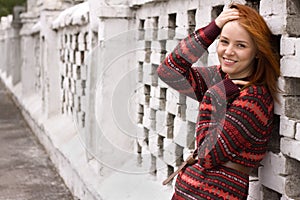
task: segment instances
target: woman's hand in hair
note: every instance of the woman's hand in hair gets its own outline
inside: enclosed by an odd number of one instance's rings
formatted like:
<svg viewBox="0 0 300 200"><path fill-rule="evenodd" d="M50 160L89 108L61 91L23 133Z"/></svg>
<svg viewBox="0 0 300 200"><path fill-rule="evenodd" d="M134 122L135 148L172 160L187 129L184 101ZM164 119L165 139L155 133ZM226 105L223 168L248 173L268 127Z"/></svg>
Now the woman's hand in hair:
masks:
<svg viewBox="0 0 300 200"><path fill-rule="evenodd" d="M237 9L233 9L229 8L231 9L226 9L223 11L221 13L215 20L216 25L220 28L222 28L227 22L238 19L239 17L239 13Z"/></svg>

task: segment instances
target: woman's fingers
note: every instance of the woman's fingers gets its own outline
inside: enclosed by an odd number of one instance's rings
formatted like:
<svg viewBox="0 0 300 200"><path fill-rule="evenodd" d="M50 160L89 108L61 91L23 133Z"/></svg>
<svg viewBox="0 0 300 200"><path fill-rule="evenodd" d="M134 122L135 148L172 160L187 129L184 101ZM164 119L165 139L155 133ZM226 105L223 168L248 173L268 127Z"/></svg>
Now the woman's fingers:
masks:
<svg viewBox="0 0 300 200"><path fill-rule="evenodd" d="M237 9L227 9L223 11L215 20L216 25L220 28L222 28L224 25L225 24L229 21L235 20L239 18L239 13Z"/></svg>

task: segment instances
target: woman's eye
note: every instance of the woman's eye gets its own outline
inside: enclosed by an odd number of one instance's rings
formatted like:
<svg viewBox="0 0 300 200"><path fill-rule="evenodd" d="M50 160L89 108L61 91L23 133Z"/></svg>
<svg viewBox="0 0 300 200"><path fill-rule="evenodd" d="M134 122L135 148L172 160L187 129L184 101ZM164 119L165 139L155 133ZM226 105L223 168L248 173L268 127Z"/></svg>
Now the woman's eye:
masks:
<svg viewBox="0 0 300 200"><path fill-rule="evenodd" d="M236 45L240 48L245 48L247 46L243 44L241 44Z"/></svg>
<svg viewBox="0 0 300 200"><path fill-rule="evenodd" d="M228 44L228 41L224 40L220 40L221 43L224 44Z"/></svg>

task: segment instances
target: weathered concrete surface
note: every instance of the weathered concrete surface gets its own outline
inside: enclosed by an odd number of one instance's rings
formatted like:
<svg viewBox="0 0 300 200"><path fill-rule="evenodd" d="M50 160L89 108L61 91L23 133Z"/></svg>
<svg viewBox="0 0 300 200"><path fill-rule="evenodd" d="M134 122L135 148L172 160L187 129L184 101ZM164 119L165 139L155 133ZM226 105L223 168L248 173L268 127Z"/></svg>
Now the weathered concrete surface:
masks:
<svg viewBox="0 0 300 200"><path fill-rule="evenodd" d="M0 81L0 200L70 200L74 199L54 168L46 152L34 136L24 120L20 112L11 99L9 94L6 90L4 85Z"/></svg>

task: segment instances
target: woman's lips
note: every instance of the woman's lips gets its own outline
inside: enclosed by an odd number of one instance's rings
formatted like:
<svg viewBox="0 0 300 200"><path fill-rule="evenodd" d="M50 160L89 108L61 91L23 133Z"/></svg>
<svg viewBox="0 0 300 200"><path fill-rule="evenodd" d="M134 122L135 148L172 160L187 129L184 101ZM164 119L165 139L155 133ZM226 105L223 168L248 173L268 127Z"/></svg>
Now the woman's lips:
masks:
<svg viewBox="0 0 300 200"><path fill-rule="evenodd" d="M230 66L234 65L237 61L232 60L227 58L223 58L224 64L228 66Z"/></svg>

